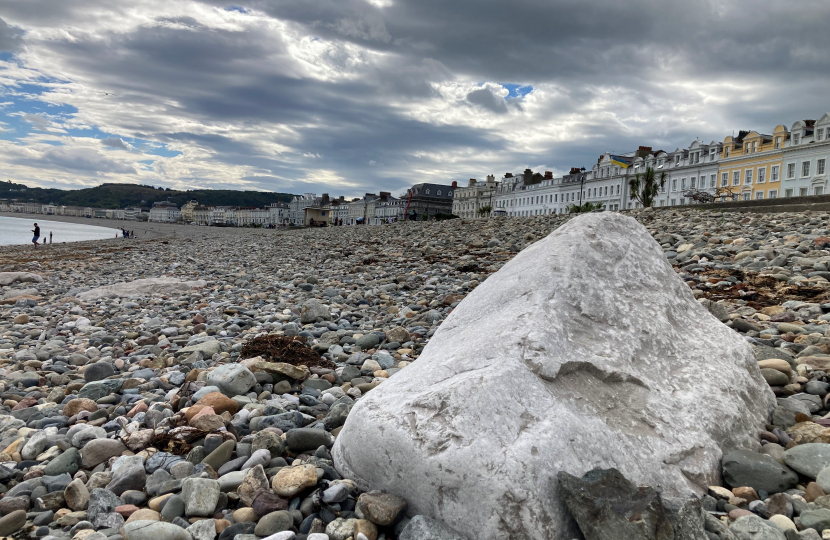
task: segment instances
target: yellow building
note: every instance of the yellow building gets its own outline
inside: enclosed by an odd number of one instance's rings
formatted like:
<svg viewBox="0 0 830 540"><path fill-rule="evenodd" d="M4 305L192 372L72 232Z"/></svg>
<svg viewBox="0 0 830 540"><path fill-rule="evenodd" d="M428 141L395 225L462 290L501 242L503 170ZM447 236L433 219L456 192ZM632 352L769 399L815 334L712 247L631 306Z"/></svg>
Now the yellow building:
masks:
<svg viewBox="0 0 830 540"><path fill-rule="evenodd" d="M198 201L192 200L184 204L181 208L181 216L182 220L186 223L190 223L195 221L195 210L198 205Z"/></svg>
<svg viewBox="0 0 830 540"><path fill-rule="evenodd" d="M786 126L778 125L770 136L753 131L741 131L738 136L729 136L725 138L719 165L719 188L728 188L742 200L776 198L783 196L781 190L783 151L789 135Z"/></svg>

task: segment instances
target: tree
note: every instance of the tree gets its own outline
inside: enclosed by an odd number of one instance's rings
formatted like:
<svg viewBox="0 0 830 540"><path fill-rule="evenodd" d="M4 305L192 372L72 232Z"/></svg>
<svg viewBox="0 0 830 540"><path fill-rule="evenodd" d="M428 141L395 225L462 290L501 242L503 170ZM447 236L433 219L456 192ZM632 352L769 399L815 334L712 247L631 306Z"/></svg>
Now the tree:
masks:
<svg viewBox="0 0 830 540"><path fill-rule="evenodd" d="M484 216L489 214L492 210L492 206L488 205L479 208L477 212L478 212L480 216Z"/></svg>
<svg viewBox="0 0 830 540"><path fill-rule="evenodd" d="M657 176L653 168L648 167L644 173L636 173L633 178L629 180L629 185L631 192L631 198L640 202L643 207L649 207L653 206L654 200L659 192L665 185L667 176L665 171L661 171Z"/></svg>
<svg viewBox="0 0 830 540"><path fill-rule="evenodd" d="M567 208L569 213L585 213L595 211L603 211L605 208L605 204L599 203L586 202L580 205L574 204Z"/></svg>

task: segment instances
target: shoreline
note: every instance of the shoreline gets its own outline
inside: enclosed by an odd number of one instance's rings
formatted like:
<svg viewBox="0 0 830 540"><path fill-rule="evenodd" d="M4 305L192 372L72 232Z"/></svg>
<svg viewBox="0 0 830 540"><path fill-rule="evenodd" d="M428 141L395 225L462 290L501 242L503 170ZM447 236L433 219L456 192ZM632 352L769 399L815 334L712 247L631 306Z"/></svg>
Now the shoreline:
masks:
<svg viewBox="0 0 830 540"><path fill-rule="evenodd" d="M0 217L37 220L86 225L106 228L135 230L152 238L168 235L168 233L157 226L173 225L175 224L167 224L120 220L101 218L89 218L40 214L28 214L16 212L0 212ZM102 240L86 240L77 242L63 242L66 243L74 243L96 241L104 241ZM127 224L141 225L128 228ZM28 244L13 244L9 246L26 245Z"/></svg>

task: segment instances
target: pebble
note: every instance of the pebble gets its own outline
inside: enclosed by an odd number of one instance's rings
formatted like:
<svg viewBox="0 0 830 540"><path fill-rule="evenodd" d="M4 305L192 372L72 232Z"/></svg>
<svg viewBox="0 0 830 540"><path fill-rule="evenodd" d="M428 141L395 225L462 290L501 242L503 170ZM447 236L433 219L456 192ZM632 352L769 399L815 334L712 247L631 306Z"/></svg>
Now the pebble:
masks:
<svg viewBox="0 0 830 540"><path fill-rule="evenodd" d="M42 467L43 478L69 475L69 481L44 499L67 527L88 519L92 530L118 529L126 519L161 513L151 536L137 530L133 520L124 527L127 540L208 540L211 521L217 535L254 535L253 521L203 520L187 525L189 534L171 521L191 516L262 517L299 508L308 519L314 497L345 509L332 534L391 535L406 510L406 498L375 492L362 493L339 477L327 452L355 403L387 378L403 376L456 304L521 250L567 221L567 216L396 224L391 226L288 230L233 229L158 226L164 237L123 244L92 243L82 252L67 244L35 252L8 245L0 256L0 272L32 272L43 280L24 283L42 299L0 305L0 450L16 468L0 476L9 512L0 519L0 530L30 509L11 492L32 471ZM802 511L798 507L830 494L828 406L825 402L830 386L830 251L820 237L830 234L830 214L817 212L754 215L674 210L629 212L649 229L670 263L708 312L745 337L755 352L758 368L780 400L759 451L736 462L730 453L723 469L732 491L723 502L745 500L745 508L765 509L771 519L822 522L821 508ZM319 365L295 366L277 358L243 352L258 336L295 337L318 353ZM198 286L160 285L153 294L136 294L133 280L160 276ZM419 518L414 527L400 527L401 539L417 530L441 528ZM14 283L0 287L1 298L22 293L24 284ZM333 516L307 537L316 540L336 521ZM278 531L269 540L287 540L292 531ZM110 287L105 295L89 294L99 287ZM806 487L803 500L789 494Z"/></svg>

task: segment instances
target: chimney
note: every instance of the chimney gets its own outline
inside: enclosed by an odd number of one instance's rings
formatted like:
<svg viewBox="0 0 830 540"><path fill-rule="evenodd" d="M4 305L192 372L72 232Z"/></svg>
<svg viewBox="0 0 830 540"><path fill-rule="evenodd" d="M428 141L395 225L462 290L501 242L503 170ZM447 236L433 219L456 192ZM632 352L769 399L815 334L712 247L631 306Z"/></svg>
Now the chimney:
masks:
<svg viewBox="0 0 830 540"><path fill-rule="evenodd" d="M472 178L474 179L469 179L468 186L468 187L472 187L476 185L476 179Z"/></svg>
<svg viewBox="0 0 830 540"><path fill-rule="evenodd" d="M553 179L552 172L550 171L545 171L544 175L544 179L548 180L549 179Z"/></svg>
<svg viewBox="0 0 830 540"><path fill-rule="evenodd" d="M459 186L458 185L457 181L453 181L452 184L453 189L455 189Z"/></svg>
<svg viewBox="0 0 830 540"><path fill-rule="evenodd" d="M569 174L574 175L572 174L577 174L580 172L580 168L575 167L571 167L570 172Z"/></svg>

